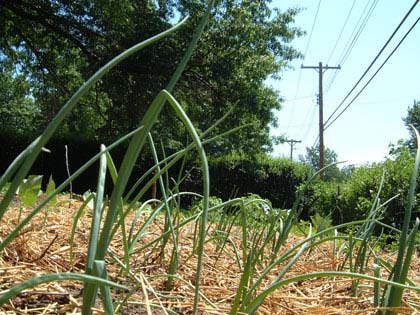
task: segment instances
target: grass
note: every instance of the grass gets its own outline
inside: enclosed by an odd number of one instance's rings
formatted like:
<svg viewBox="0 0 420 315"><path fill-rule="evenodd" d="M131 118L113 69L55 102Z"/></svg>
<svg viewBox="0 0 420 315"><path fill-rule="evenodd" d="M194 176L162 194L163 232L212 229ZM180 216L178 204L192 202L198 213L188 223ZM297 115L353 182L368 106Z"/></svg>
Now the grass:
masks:
<svg viewBox="0 0 420 315"><path fill-rule="evenodd" d="M9 223L0 243L3 259L9 257L7 252L15 252L13 246L21 250L10 256L20 259L29 240L26 235L42 210L47 208L68 185L94 163L99 162L97 188L69 218L73 218L68 234L69 256L68 271L37 275L4 289L0 298L0 305L13 307L13 297L24 294L28 288L57 282L80 281L84 284L80 307L82 315L92 314L98 306L107 314L119 313L128 306L141 308L148 314L152 314L152 308L168 314L181 313L252 314L261 313L275 294L304 282L333 278L345 279L354 295L362 295L367 280L373 299L371 304L375 312L390 315L400 311L404 293L408 290L419 293L420 287L408 278L419 224L418 219L412 226L411 217L420 156L418 152L413 173L397 255L393 265L385 259L379 259L371 244L371 237L375 226L380 224L381 212L385 204L379 204L380 190L368 217L364 220L315 230L309 224L303 237L293 242L292 231L298 223L301 201L298 195L294 206L287 214L272 208L269 202L253 195L224 202L209 198L210 182L205 145L225 135L210 136L214 126L202 133L198 132L181 106L171 94L196 45L209 17L212 7L210 3L188 49L167 86L156 97L140 121L137 129L108 146L102 145L99 153L56 188L51 186L45 198L28 211L19 210L19 219L14 221L11 203L18 190L31 192L30 182L40 183L35 177L27 177L30 168L61 122L76 105L79 99L105 74L127 57L179 29L185 21L154 37L134 46L113 59L90 78L63 107L41 135L20 154L0 178L0 189L5 192L0 204L0 221ZM157 150L151 132L164 106L170 106L187 130L191 141L185 148L169 156ZM172 182L169 175L170 169L194 151L198 154L203 175L202 192L199 204L187 213L179 207L185 195L198 195L180 190L184 175L179 173L176 181ZM150 147L155 164L131 187L127 187L137 160L146 145ZM330 267L320 271L302 269L300 274L295 272L299 264L315 252L330 258ZM226 268L225 273L235 270L230 281L229 294L204 294L209 284L223 286L223 274L212 275L208 272L221 273L217 268ZM119 169L115 167L112 157L112 149L128 140L128 148ZM77 232L89 213L90 217L84 235L88 244L82 253L77 251ZM159 200L145 200L145 194L153 185L158 185L163 198ZM34 261L42 260L54 244L55 237ZM341 269L336 271L338 252L343 254ZM113 188L109 199L104 193L106 184ZM181 294L176 291L182 282L185 291ZM223 307L212 301L223 298ZM112 183L106 182L107 173L111 176ZM171 300L177 301L175 307L171 307ZM215 124L222 123L227 114ZM337 251L337 243L341 243L341 249ZM149 272L155 267L160 272ZM185 309L179 301L187 303ZM321 217L313 222L323 222ZM93 201L92 210L87 206Z"/></svg>

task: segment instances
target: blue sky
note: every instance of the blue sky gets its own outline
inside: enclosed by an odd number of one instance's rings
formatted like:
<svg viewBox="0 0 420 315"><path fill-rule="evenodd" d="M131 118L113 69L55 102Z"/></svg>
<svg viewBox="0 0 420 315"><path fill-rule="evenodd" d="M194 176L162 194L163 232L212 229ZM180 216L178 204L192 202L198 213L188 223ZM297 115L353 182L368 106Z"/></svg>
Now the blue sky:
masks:
<svg viewBox="0 0 420 315"><path fill-rule="evenodd" d="M325 64L330 57L329 66L336 66L341 58L365 7L369 8L377 1L371 15L353 48L339 71L329 90L327 88L336 70L327 70L324 75L324 119L326 120L358 80L393 32L415 1L411 0L322 0L313 33L308 46L309 37L319 0L296 1L290 0L274 0L271 5L283 10L294 5L305 9L297 16L295 24L307 32L306 35L292 42L292 46L303 52L309 46L304 60L295 60L292 64L293 68L285 72L280 81L268 81L284 99L283 109L277 113L279 127L272 130L272 135L284 135L291 139L302 140L295 146L294 157L305 154L305 148L314 144L318 135L318 109L315 96L318 92L318 72L310 69L301 70L299 65L316 66L321 62ZM378 74L357 99L340 118L325 131L324 141L326 146L336 152L340 161L345 161L349 164L363 164L368 162L381 161L387 155L389 144L408 137L408 132L401 118L406 116L408 107L413 104L414 99L420 100L420 22L413 30ZM368 74L341 108L345 107L352 98L373 74L420 15L420 3L414 10ZM274 156L289 156L291 147L287 144L281 144L275 147ZM336 42L340 33L352 6L353 6L340 40ZM331 54L337 42L336 50Z"/></svg>

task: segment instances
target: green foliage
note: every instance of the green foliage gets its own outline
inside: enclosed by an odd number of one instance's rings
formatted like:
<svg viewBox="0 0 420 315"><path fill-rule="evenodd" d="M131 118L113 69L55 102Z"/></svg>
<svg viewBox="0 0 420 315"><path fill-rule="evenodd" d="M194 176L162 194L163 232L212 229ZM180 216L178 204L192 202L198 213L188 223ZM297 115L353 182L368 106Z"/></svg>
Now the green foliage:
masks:
<svg viewBox="0 0 420 315"><path fill-rule="evenodd" d="M53 193L55 191L56 187L55 183L52 177L53 176L50 176L45 192L46 195L53 195L53 197L50 202L50 205L54 206L57 202L57 198L56 197Z"/></svg>
<svg viewBox="0 0 420 315"><path fill-rule="evenodd" d="M415 134L413 130L410 126L411 124L416 130L420 130L420 101L418 101L414 100L413 105L407 109L407 115L403 120L410 134L410 137L407 142L406 142L411 151L415 151L417 147L416 138Z"/></svg>
<svg viewBox="0 0 420 315"><path fill-rule="evenodd" d="M189 14L191 18L182 31L121 63L104 77L81 99L79 104L62 123L58 132L62 138L75 133L88 139L113 140L137 127L137 116L144 114L157 93L165 86L180 60L206 5L206 1L185 0L163 1L125 1L117 3L95 0L87 2L49 1L37 0L27 4L8 0L0 2L0 60L12 64L12 70L19 69L23 78L27 78L35 108L27 108L32 113L40 113L38 117L30 117L39 125L45 126L81 83L108 60L134 44L166 29L174 22L175 16ZM281 102L276 91L264 83L268 77L279 77L291 60L299 57L299 53L290 46L290 42L303 33L292 25L298 10L292 9L281 12L270 8L269 1L222 1L212 11L211 20L188 66L182 76L174 94L199 130L205 130L232 108L235 113L213 131L217 134L242 124L250 124L234 136L230 136L208 145L207 151L216 156L222 152L242 151L252 155L270 149L269 124L276 125L273 109L280 109ZM152 134L155 140L178 150L185 141L185 126L165 108L157 123L159 132Z"/></svg>
<svg viewBox="0 0 420 315"><path fill-rule="evenodd" d="M252 123L252 125L234 136L224 138L209 149L209 153L215 153L219 155L223 152L242 151L252 155L270 148L271 142L268 136L269 123L275 125L275 119L272 109L280 109L280 102L276 92L271 88L267 87L263 82L270 76L279 76L290 60L296 58L299 54L288 44L293 38L300 35L300 31L290 26L298 11L293 9L282 12L270 9L267 1L256 1L242 0L240 1L224 1L215 9L213 22L193 59L194 68L187 72L189 81L183 83L189 86L195 83L197 88L186 90L194 95L185 94L184 90L178 91L179 98L186 101L190 99L187 110L202 130L207 122L214 122L228 109L234 108L234 114L227 118L222 128L231 127L240 124ZM196 3L188 1L181 1L180 11L194 16L199 7ZM195 65L200 65L200 69L195 69ZM196 101L205 99L204 103ZM203 77L197 76L199 72Z"/></svg>
<svg viewBox="0 0 420 315"><path fill-rule="evenodd" d="M25 179L19 187L17 194L22 202L26 207L29 207L34 206L37 200L41 190L42 177L44 176L40 175L31 175L26 179Z"/></svg>
<svg viewBox="0 0 420 315"><path fill-rule="evenodd" d="M280 158L274 158L267 155L260 155L253 159L243 155L237 154L232 154L225 157L213 158L210 162L210 171L212 178L212 195L218 196L225 200L233 196L246 196L251 193L256 194L271 201L273 207L284 209L291 208L295 200L297 187L307 179L309 171L306 165L286 159Z"/></svg>
<svg viewBox="0 0 420 315"><path fill-rule="evenodd" d="M248 225L250 228L254 228L264 226L270 222L275 218L280 218L280 211L277 209L273 209L270 201L266 199L262 199L261 197L256 194L250 194L243 198L244 207L244 211L246 211Z"/></svg>
<svg viewBox="0 0 420 315"><path fill-rule="evenodd" d="M7 133L16 137L27 135L32 136L37 129L37 124L39 124L40 114L40 109L35 102L31 94L31 85L25 77L25 75L14 70L12 64L0 61L0 132Z"/></svg>
<svg viewBox="0 0 420 315"><path fill-rule="evenodd" d="M401 226L409 185L409 181L413 168L414 158L411 152L401 144L391 147L392 155L383 162L370 164L353 168L347 172L344 180L340 182L313 182L305 191L303 218L307 220L309 215L316 213L323 215L331 215L335 224L361 219L366 217L371 209L380 186L382 175L385 174L383 186L379 198L382 203L392 198L392 201L387 204L383 215L385 223L397 227ZM414 202L417 206L417 196L414 196ZM418 214L417 210L413 215L413 220Z"/></svg>
<svg viewBox="0 0 420 315"><path fill-rule="evenodd" d="M399 306L403 289L419 290L418 286L405 285L420 220L410 229L412 210L417 208L415 194L420 152L416 159L414 172L410 152L398 147L394 158L382 163L352 170L346 182L338 183L337 181L308 183L296 196L295 189L304 181L309 172L307 166L284 159L274 159L264 155L249 152L240 147L241 154L232 154L226 158L213 158L213 166L219 173L215 178L224 190L231 188L224 184L224 179L242 186L233 187L236 193L247 193L247 190L259 191L271 197L277 196L275 202L282 207L291 208L287 216L273 208L271 202L252 193L245 197L222 202L219 198L210 198L209 169L204 144L208 144L214 153L220 152L218 137L205 139L210 132L218 132L216 124L202 133L195 128L187 113L171 93L189 59L208 18L213 13L213 24L210 25L204 38L212 36L211 31L222 25L220 33L243 28L251 39L258 40L258 35L266 29L255 27L247 28L245 22L260 22L264 25L272 20L283 25L270 25L280 29L290 22L294 15L282 16L286 21L279 20L279 16L273 16L264 1L221 1L221 9L211 10L211 2L203 16L204 1L174 1L164 5L155 5L155 2L138 3L124 1L121 6L124 10L119 10L115 3L94 1L91 6L85 7L84 3L51 2L51 10L44 13L51 18L32 32L25 20L19 20L19 9L35 14L43 13L47 2L29 3L27 7L11 7L9 1L0 2L4 36L14 42L16 48L24 44L34 55L28 55L24 48L8 51L11 57L19 59L26 55L27 61L42 66L40 63L61 58L58 48L77 46L79 50L69 50L69 56L62 59L63 64L74 59L80 65L95 59L94 50L99 46L106 48L109 44L101 40L90 46L91 42L83 40L84 22L94 26L92 37L116 35L112 42L118 50L126 47L117 41L125 28L132 37L143 25L148 31L154 31L168 24L166 20L176 6L182 13L189 12L202 20L190 45L166 88L160 91L139 115L132 115L138 109L135 105L130 113L128 126L135 120L138 128L107 147L102 144L102 150L69 176L57 189L51 177L47 187L47 195L0 242L0 250L4 250L37 214L70 183L100 158L96 193L90 193L74 219L71 239L74 239L78 219L82 216L85 208L92 199L94 205L85 274L59 273L42 275L4 290L0 298L1 305L31 286L58 280L80 280L86 284L83 291L83 314L91 314L100 290L101 300L106 314L114 314L122 303L128 303L131 294L141 286L147 292L137 260L131 261L133 253L142 252L149 257L155 248L160 248L161 265L165 264L164 253L171 253L165 275L167 288L170 288L183 256L179 254L184 244L179 243L182 227L193 223L193 238L187 238L188 246L193 249L191 256L197 261L196 277L193 285L190 279L180 279L194 290L193 314L199 314L198 306L201 298L206 301L205 307L217 308L200 291L205 243L215 240L221 254L227 247L234 222L240 226L241 246L232 245L230 255L235 257L241 271L239 282L230 313L254 314L267 296L284 285L319 277L348 277L356 280L364 279L387 285L384 306ZM368 248L374 221L377 222L377 212L372 216L372 211L381 208L376 192L378 189L385 197L398 185L404 194L406 175L412 174L409 197L390 201L386 214L397 220L391 222L400 225L398 220L403 219L398 258L391 274L392 281L380 279L380 270L376 270L375 277L359 272L315 272L284 278L305 251L325 241L348 238L352 251L360 241L363 250ZM123 73L121 69L131 64L123 61L131 55L181 28L183 22L160 34L132 47L113 59L94 74L59 111L40 137L29 145L10 165L0 178L0 191L11 181L0 203L0 220L9 209L8 206L18 189L25 204L35 202L40 190L42 176L31 176L24 180L42 149L56 131L70 129L82 133L85 126L72 125L71 115L93 116L93 120L80 120L79 122L98 123L92 128L99 131L110 122L108 119L95 119L93 113L83 112L83 105L78 110L76 105L101 94L90 94L91 89L101 84L101 78L119 63L115 73ZM181 174L176 182L171 182L168 172L177 162L182 161L192 150L198 151L202 176L201 185L204 194L193 214L188 217L180 214L179 201L184 194L198 196L192 192L180 193ZM258 96L264 75L256 78L257 85L240 85L244 77L258 71L247 57L253 49L264 55L264 46L237 36L252 48L240 55L244 62L241 68L230 69L226 59L222 65L229 69L212 68L210 62L204 72L217 74L218 79L226 75L226 86L233 82L236 84L229 87L234 96L237 90L248 88ZM31 40L25 39L10 22L13 19L22 23L21 29L51 48L55 41L46 35L46 28L60 27L53 14L62 14L61 36L67 35L67 41L59 42L56 51L41 50L46 54L42 59L31 48ZM306 238L290 246L288 236L306 202L312 211L310 218L316 228L316 235L309 224ZM157 130L163 143L181 143L176 136L183 129L192 141L187 146L168 156L163 152L160 158L153 144L152 130ZM148 140L155 164L132 187L129 187L129 179L134 177L133 170ZM237 217L226 223L218 224L219 230L212 235L207 224L208 213L219 209L238 207ZM143 211L149 203L138 204L145 194L158 181L162 198L150 211ZM120 277L130 277L117 280L130 284L130 293L127 287L107 280L106 265L111 258L121 267ZM130 138L122 163L117 170L108 151ZM78 71L78 64L73 71L51 72L50 66L44 75L53 81L54 74L66 79L67 74L73 77L67 81L76 84L83 76ZM104 92L103 113L109 115L107 96L115 106L123 99L138 96L121 90L122 99L114 98L115 94ZM139 83L129 70L124 77L131 93ZM365 219L332 227L330 217L335 218L337 212L341 221L356 219L359 215ZM164 81L159 62L145 65L140 62L139 68L156 68L156 77ZM156 220L165 220L162 233L150 233L149 229ZM359 226L360 233L355 236L363 239L352 242L352 235L335 234ZM246 141L254 141L260 149L264 144L265 130ZM118 240L123 251L120 259L109 245L112 239ZM183 94L182 84L178 94L186 109L193 113L185 95L193 95L195 92ZM108 200L105 196L106 179L108 172L112 180L112 192ZM252 117L250 110L244 111L251 116L237 116L234 124L248 122ZM122 289L114 306L109 287ZM126 109L118 110L118 107L111 109L122 115L116 123L125 124ZM169 122L180 120L175 131L160 128ZM205 89L198 90L197 99L207 106ZM139 8L148 18L139 21L128 18L135 16ZM168 41L177 47L184 47L183 36ZM270 43L269 51L280 53L287 48ZM128 233L126 228L128 213L135 213ZM268 275L276 267L282 265L282 270L274 278ZM388 181L380 181L379 171L387 170ZM164 49L167 42L159 42L163 54L171 54L173 50ZM210 48L200 57L210 57L215 52ZM46 84L41 86L53 92L46 99L58 91ZM225 58L220 50L212 62ZM405 201L405 212L402 215L399 202ZM227 24L224 19L228 13L234 17ZM165 103L175 114L167 116ZM215 46L226 50L228 47L214 41ZM126 126L110 130L119 134ZM251 103L257 114L259 102ZM141 101L146 101L148 96L143 90ZM113 34L108 27L118 24ZM218 92L224 90L215 79ZM168 135L175 135L174 139L164 141ZM359 266L365 266L364 254ZM98 20L93 22L88 19L93 15ZM380 305L377 291L375 304ZM289 34L283 40L292 38L295 34ZM153 76L143 78L147 83ZM138 57L137 62L150 53ZM261 124L253 126L261 131ZM72 15L76 9L78 19ZM228 97L224 100L230 108ZM280 251L287 244L287 250Z"/></svg>
<svg viewBox="0 0 420 315"><path fill-rule="evenodd" d="M203 209L203 201L201 198L200 200L193 204L188 210L192 211L193 213L202 211ZM214 196L210 196L209 201L209 206L212 207L216 207L223 204L223 203L222 199ZM218 211L215 213L223 213L219 211ZM219 208L220 211L223 208Z"/></svg>
<svg viewBox="0 0 420 315"><path fill-rule="evenodd" d="M198 259L195 290L194 313L197 313L199 297L203 251L206 233L207 217L209 205L209 175L206 155L200 137L183 109L170 93L173 89L188 61L208 20L213 3L210 3L181 62L172 77L166 88L157 95L140 122L140 127L131 134L132 137L118 173L114 167L110 173L115 178L114 188L112 192L106 217L102 218L101 212L104 208L104 191L107 163L105 154L108 149L102 144L100 153L86 163L42 201L22 220L14 228L0 244L2 250L8 245L22 229L55 195L61 191L70 183L72 179L78 176L100 157L100 168L98 179L97 191L95 197L95 213L91 230L86 271L87 276L75 277L85 281L82 314L91 314L95 302L98 289L102 292L102 300L106 313L113 313L112 300L108 286L114 284L107 281L97 281L98 277L106 280L105 257L110 241L121 225L123 232L123 243L126 256L129 255L125 232L124 219L128 212L123 213L122 205L123 195L137 159L165 103L169 103L175 114L184 124L193 142L185 149L171 157L166 163L146 185L149 187L190 150L196 148L200 157L203 174L203 210L200 217L200 228L197 252ZM28 146L11 164L6 171L0 178L0 190L9 180L13 180L0 203L0 219L6 212L12 197L18 189L22 194L22 199L28 196L28 202L33 200L33 191L38 192L41 185L42 176L30 177L25 181L24 179L44 146L58 128L60 124L95 83L107 72L113 67L132 54L170 34L182 26L182 22L168 30L159 34L136 45L114 58L99 70L84 84L78 90L62 108L46 128L43 134ZM4 296L12 297L28 286L47 281L56 280L58 276L54 277L45 277L41 276L10 289ZM117 213L123 221L121 224L117 219ZM53 189L51 181L49 190ZM124 137L117 142L123 142ZM98 228L102 222L102 229ZM164 206L169 207L166 201ZM134 210L130 207L128 211Z"/></svg>
<svg viewBox="0 0 420 315"><path fill-rule="evenodd" d="M25 207L32 207L38 202L39 196L43 193L41 189L42 185L43 175L31 175L26 179L24 179L16 192L20 200ZM52 193L53 195L49 203L50 206L54 206L56 204L57 200L56 196L53 193L56 190L54 179L50 175L45 191L45 195L48 196ZM5 187L8 188L9 184Z"/></svg>
<svg viewBox="0 0 420 315"><path fill-rule="evenodd" d="M337 203L338 186L332 182L316 181L309 184L304 184L299 187L299 191L303 192L303 197L301 203L301 208L300 219L307 221L314 215L317 214L321 215L323 217L331 217L335 218L338 210L339 209Z"/></svg>
<svg viewBox="0 0 420 315"><path fill-rule="evenodd" d="M338 156L332 149L326 148L324 150L324 167L328 167L323 171L324 175L324 180L329 181L335 180L338 181L342 180L344 176L341 172L337 164L338 160L337 161ZM319 151L319 145L314 147L306 147L306 153L304 157L300 157L301 162L308 164L314 172L318 171L320 170Z"/></svg>
<svg viewBox="0 0 420 315"><path fill-rule="evenodd" d="M401 235L399 241L399 245L397 259L391 273L390 278L394 282L404 284L407 282L408 273L414 253L416 235L419 229L420 221L417 216L413 227L412 224L412 212L415 206L415 195L417 186L420 161L420 136L417 130L413 128L418 146L412 172L411 173L409 184L409 190L406 199L406 203L404 209L403 222L401 226ZM390 285L392 286L387 287L383 305L387 307L400 307L404 289L402 288ZM389 310L385 313L388 315L393 315L397 313Z"/></svg>
<svg viewBox="0 0 420 315"><path fill-rule="evenodd" d="M321 232L327 229L332 227L332 221L330 217L328 216L322 216L318 213L316 213L312 216L311 217L311 221L312 225L314 228L315 232ZM325 235L323 234L323 236L327 236Z"/></svg>
<svg viewBox="0 0 420 315"><path fill-rule="evenodd" d="M10 185L10 183L6 183L0 190L0 194L4 194L9 189Z"/></svg>

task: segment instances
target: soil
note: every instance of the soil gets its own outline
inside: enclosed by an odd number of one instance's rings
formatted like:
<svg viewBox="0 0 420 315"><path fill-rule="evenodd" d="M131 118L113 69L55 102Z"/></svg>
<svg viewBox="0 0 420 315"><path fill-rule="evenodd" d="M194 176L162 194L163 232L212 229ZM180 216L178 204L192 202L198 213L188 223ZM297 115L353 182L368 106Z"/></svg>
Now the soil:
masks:
<svg viewBox="0 0 420 315"><path fill-rule="evenodd" d="M73 246L71 247L71 234L74 218L82 203L81 199L71 199L62 196L58 203L39 213L25 227L0 256L0 294L17 284L40 275L61 272L84 273L92 211L88 207L77 223ZM111 257L107 257L107 270L109 279L128 286L132 290L127 302L120 303L119 314L169 314L160 308L153 307L161 305L180 314L191 314L192 310L197 260L193 252L194 225L190 224L182 228L179 239L180 253L179 257L180 261L177 276L173 281L172 288L166 288L167 278L158 276L166 273L171 255L171 244L162 252L160 246L141 250L141 246L151 241L163 232L163 219L158 216L138 244L139 251L130 258L130 273L138 279L126 275ZM360 282L356 297L352 288L354 280L347 278L315 278L283 286L268 297L255 314L376 314L378 310L373 304L373 283ZM234 256L235 247L241 250L240 231L235 229L221 254L215 242L207 242L201 281L201 291L209 300L200 299L200 314L229 314L240 278L241 270ZM57 281L40 285L23 291L1 307L0 314L81 314L83 283L74 281ZM324 244L304 254L287 274L286 278L310 272L337 270L344 257L333 254L332 244ZM16 200L8 210L1 224L0 235L2 241L21 219L32 211L21 206ZM399 314L420 314L420 293L405 290L401 307L395 310ZM119 231L112 242L110 250L123 261L122 236ZM420 263L418 257L414 257L409 276L416 283L420 283ZM287 262L273 270L262 283L261 288L268 287L280 272ZM121 290L111 289L115 304L128 295ZM299 236L291 236L283 250L287 250L303 238ZM395 260L395 253L382 251L379 255L391 262ZM94 314L105 314L99 297L94 310ZM130 214L126 220L128 234L134 215ZM257 266L256 274L262 273L262 267ZM387 274L385 269L381 276L386 278Z"/></svg>

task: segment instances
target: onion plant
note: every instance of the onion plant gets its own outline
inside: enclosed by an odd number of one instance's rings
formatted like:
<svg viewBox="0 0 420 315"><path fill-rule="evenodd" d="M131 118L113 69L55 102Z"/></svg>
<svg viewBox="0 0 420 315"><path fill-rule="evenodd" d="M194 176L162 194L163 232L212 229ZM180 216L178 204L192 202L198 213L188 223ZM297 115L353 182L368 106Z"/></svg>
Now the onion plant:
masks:
<svg viewBox="0 0 420 315"><path fill-rule="evenodd" d="M407 276L414 250L415 238L419 228L419 219L417 218L412 228L410 230L410 225L412 224L412 220L411 216L414 205L415 192L416 188L420 161L420 137L418 131L412 126L411 126L415 132L418 146L414 167L411 178L409 192L406 204L403 224L399 241L398 255L391 274L392 281L398 283L405 284L407 280ZM400 306L404 288L391 285L386 288L385 292L386 292L383 303L383 306L388 307L396 307ZM396 314L392 311L387 311L386 314L389 315Z"/></svg>
<svg viewBox="0 0 420 315"><path fill-rule="evenodd" d="M47 196L24 217L0 243L0 251L4 250L31 220L51 201L90 166L99 161L99 166L96 191L89 194L74 218L71 237L73 243L78 222L86 210L89 203L93 201L92 218L84 274L69 272L40 276L21 283L4 292L0 297L0 305L32 286L52 281L71 280L84 282L83 294L82 315L89 315L97 302L98 290L106 314L118 313L124 303L143 304L149 314L152 308L158 308L167 314L177 314L161 304L150 303L148 295L159 295L147 282L153 278L164 278L166 291L173 288L175 279L187 284L194 292L193 314L198 314L200 298L217 312L217 307L200 289L205 242L216 242L217 258L224 254L234 257L241 272L235 294L231 302L230 314L254 314L271 293L290 283L320 277L348 277L356 281L365 280L374 282L374 305L392 309L400 305L404 288L420 292L420 287L407 279L408 271L414 249L415 237L419 227L419 220L410 228L415 188L420 160L420 149L417 154L400 240L397 261L393 267L385 261L376 259L373 276L365 274L370 260L369 243L375 227L381 224L381 214L387 203L380 204L380 189L367 219L322 229L313 233L311 225L305 238L287 250L282 250L299 218L301 202L305 187L298 192L295 203L286 216L267 201L254 195L211 204L209 171L205 149L205 145L243 127L239 127L213 137L208 136L222 122L228 113L202 134L198 132L172 92L194 49L209 18L214 1L209 1L207 9L184 56L166 88L158 94L140 121L137 129L107 146L101 144L100 151L55 189L51 188ZM92 86L114 67L133 54L179 29L186 22L185 18L177 25L123 52L100 69L73 95L47 127L40 137L35 140L12 162L0 179L0 191L6 190L0 204L0 220L4 217L10 203L42 149L48 142L60 124ZM343 265L341 270L309 273L287 278L288 273L305 252L327 242L335 242L339 240L347 242L349 270ZM162 148L160 157L151 133L164 106L169 106L184 125L191 140L184 148L168 156ZM185 177L181 171L173 182L168 173L178 162L184 164L186 156L193 151L197 151L203 176L202 193L181 192L179 188ZM182 251L181 231L188 226L194 226L193 249L188 261L194 255L198 256L194 285L178 275ZM165 274L146 277L130 264L132 257L138 253L153 250L159 251L162 262L169 260ZM136 162L147 144L151 149L154 165L128 188ZM108 280L106 257L121 268L121 273L133 280L134 286L130 287ZM198 197L201 201L194 211L181 214L180 201L185 195ZM112 158L112 149L125 141L129 143L120 167L116 167ZM163 217L163 232L146 241L147 231L157 219ZM145 200L145 194L157 182L162 198ZM285 265L265 288L262 282L281 264ZM130 301L131 297L138 288L144 292L145 301ZM121 299L114 301L110 288L118 288L126 292ZM117 235L121 235L120 252L113 251L110 245ZM386 280L381 277L381 271L384 267L390 270L391 276ZM240 246L235 245L234 232L239 230ZM105 196L105 186L112 186L112 192L109 197ZM73 265L73 248L71 243L70 261ZM109 173L112 182L105 181ZM358 247L356 259L352 257ZM355 231L346 234L345 229ZM387 310L386 315L395 314ZM382 291L380 284L386 285Z"/></svg>
<svg viewBox="0 0 420 315"><path fill-rule="evenodd" d="M194 313L196 313L199 299L200 277L208 208L209 180L206 155L200 137L189 119L177 101L172 97L171 93L182 73L191 55L208 20L214 1L210 1L203 17L184 56L167 86L155 99L139 123L139 129L132 133L130 142L118 173L113 173L116 177L105 218L101 220L104 208L104 192L106 169L106 148L102 145L101 152L76 172L53 192L23 220L14 229L0 244L0 250L4 249L30 220L39 212L46 203L52 199L96 160L100 157L100 170L98 176L98 185L95 197L95 205L86 265L86 275L80 275L69 273L37 277L14 287L4 293L1 298L2 303L27 287L48 281L67 279L73 279L85 281L85 286L83 296L83 314L92 314L92 308L95 304L97 289L101 290L104 308L108 314L113 314L113 309L109 285L126 289L125 287L107 280L105 258L117 220L118 212L122 218L122 207L123 195L135 163L147 139L149 133L156 121L165 103L169 103L175 113L184 123L200 156L203 173L203 212L201 216L201 227L195 292ZM10 165L0 179L0 191L7 184L9 185L0 203L0 221L8 209L9 203L26 176L42 149L48 142L60 124L92 86L114 67L133 54L179 29L185 23L186 19L167 30L128 49L110 61L93 75L70 99L61 109L45 130L42 135L32 142ZM100 231L99 227L102 220L103 226ZM122 230L126 230L122 224Z"/></svg>

